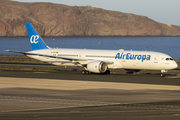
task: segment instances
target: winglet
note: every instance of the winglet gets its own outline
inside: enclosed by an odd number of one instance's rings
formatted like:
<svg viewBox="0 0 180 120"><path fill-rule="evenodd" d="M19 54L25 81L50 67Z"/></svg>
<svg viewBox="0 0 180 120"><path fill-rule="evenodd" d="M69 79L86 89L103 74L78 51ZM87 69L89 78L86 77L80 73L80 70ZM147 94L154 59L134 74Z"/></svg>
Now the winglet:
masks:
<svg viewBox="0 0 180 120"><path fill-rule="evenodd" d="M32 50L46 49L50 49L49 48L45 43L43 40L36 31L31 24L32 23L26 22L25 23L26 27L29 38L29 40L31 44Z"/></svg>

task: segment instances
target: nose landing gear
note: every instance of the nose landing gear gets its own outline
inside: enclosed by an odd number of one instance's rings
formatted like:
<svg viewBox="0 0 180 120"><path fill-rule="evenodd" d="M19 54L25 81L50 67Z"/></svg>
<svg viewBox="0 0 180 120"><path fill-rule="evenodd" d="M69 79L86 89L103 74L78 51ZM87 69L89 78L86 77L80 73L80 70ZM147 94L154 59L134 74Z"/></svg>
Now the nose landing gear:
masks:
<svg viewBox="0 0 180 120"><path fill-rule="evenodd" d="M164 77L166 72L168 71L166 70L161 70L161 77Z"/></svg>

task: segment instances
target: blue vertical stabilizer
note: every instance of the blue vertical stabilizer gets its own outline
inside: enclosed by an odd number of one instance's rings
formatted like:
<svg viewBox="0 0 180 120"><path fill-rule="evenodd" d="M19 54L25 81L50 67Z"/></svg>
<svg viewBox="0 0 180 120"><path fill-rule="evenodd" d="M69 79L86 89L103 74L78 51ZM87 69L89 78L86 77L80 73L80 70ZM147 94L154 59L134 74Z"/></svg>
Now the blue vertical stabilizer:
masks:
<svg viewBox="0 0 180 120"><path fill-rule="evenodd" d="M29 38L29 40L31 44L32 50L46 49L50 49L48 47L43 40L38 34L31 24L32 23L25 22L26 27Z"/></svg>

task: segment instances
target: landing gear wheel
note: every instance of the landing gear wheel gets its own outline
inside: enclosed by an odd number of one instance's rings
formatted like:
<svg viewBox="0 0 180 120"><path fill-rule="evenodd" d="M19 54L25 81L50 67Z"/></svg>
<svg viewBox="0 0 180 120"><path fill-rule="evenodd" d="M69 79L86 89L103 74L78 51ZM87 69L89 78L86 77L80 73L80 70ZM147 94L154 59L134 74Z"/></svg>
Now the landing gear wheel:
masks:
<svg viewBox="0 0 180 120"><path fill-rule="evenodd" d="M165 76L162 72L161 75L161 77L164 77Z"/></svg>
<svg viewBox="0 0 180 120"><path fill-rule="evenodd" d="M86 74L86 72L87 71L83 70L82 69L81 74L85 75L83 74Z"/></svg>
<svg viewBox="0 0 180 120"><path fill-rule="evenodd" d="M168 71L166 70L161 70L161 77L164 77L166 72Z"/></svg>
<svg viewBox="0 0 180 120"><path fill-rule="evenodd" d="M89 74L89 71L85 71L85 74Z"/></svg>
<svg viewBox="0 0 180 120"><path fill-rule="evenodd" d="M89 75L93 73L89 72L88 72Z"/></svg>
<svg viewBox="0 0 180 120"><path fill-rule="evenodd" d="M91 72L84 70L83 71L82 69L81 74L85 75L86 74L91 74Z"/></svg>
<svg viewBox="0 0 180 120"><path fill-rule="evenodd" d="M105 74L110 74L110 70L106 70Z"/></svg>

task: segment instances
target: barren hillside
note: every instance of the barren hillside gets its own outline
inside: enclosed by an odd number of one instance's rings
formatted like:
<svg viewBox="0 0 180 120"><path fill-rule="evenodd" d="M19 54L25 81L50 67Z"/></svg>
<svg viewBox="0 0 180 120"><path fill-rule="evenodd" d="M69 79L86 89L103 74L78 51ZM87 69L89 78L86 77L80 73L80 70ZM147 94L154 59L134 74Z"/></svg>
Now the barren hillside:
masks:
<svg viewBox="0 0 180 120"><path fill-rule="evenodd" d="M0 36L27 36L26 28L25 27L24 22L28 22L32 23L35 29L43 36L180 36L180 27L178 26L163 24L155 21L144 16L141 16L119 12L106 10L89 6L79 6L81 7L73 6L69 6L60 4L44 3L26 3L16 2L5 0L0 0Z"/></svg>

